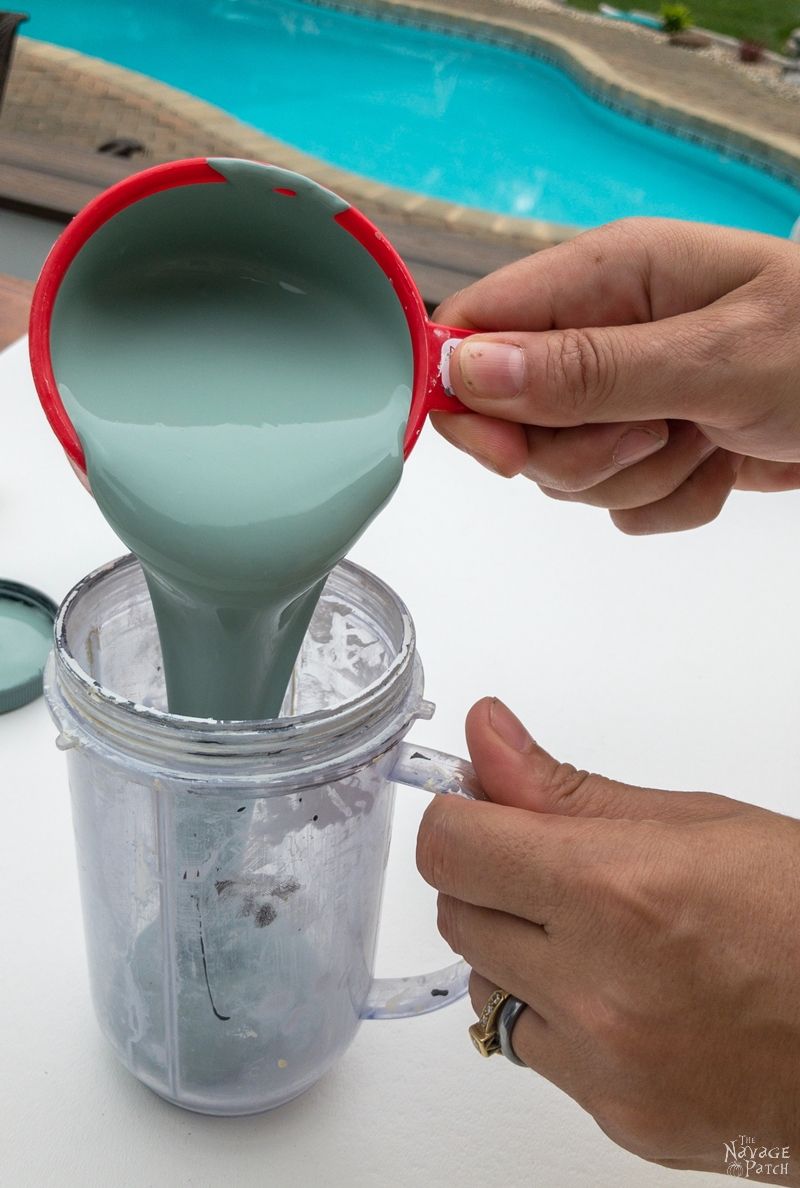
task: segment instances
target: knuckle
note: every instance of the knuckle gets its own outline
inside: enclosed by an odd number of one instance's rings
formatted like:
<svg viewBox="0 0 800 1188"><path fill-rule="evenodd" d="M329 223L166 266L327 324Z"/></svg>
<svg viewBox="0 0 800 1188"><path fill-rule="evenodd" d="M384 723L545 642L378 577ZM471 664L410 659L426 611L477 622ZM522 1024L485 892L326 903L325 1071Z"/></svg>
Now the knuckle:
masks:
<svg viewBox="0 0 800 1188"><path fill-rule="evenodd" d="M595 489L607 476L604 470L606 459L601 455L590 459L580 457L577 452L564 459L558 478L558 486L575 500L581 502L595 498Z"/></svg>
<svg viewBox="0 0 800 1188"><path fill-rule="evenodd" d="M458 926L459 914L457 903L453 898L440 893L437 903L437 926L440 934L455 951L457 952L459 931Z"/></svg>
<svg viewBox="0 0 800 1188"><path fill-rule="evenodd" d="M662 1141L661 1128L655 1123L650 1110L639 1101L632 1101L628 1098L603 1100L591 1109L593 1117L604 1133L618 1145L641 1158L650 1161L656 1161Z"/></svg>
<svg viewBox="0 0 800 1188"><path fill-rule="evenodd" d="M708 499L698 502L680 523L674 525L668 530L675 531L685 531L700 528L712 523L721 513L725 500L717 498L712 500Z"/></svg>
<svg viewBox="0 0 800 1188"><path fill-rule="evenodd" d="M675 530L674 528L666 529L655 526L647 508L633 508L635 509L611 510L610 515L611 521L617 529L625 535L634 536L653 534L660 531Z"/></svg>
<svg viewBox="0 0 800 1188"><path fill-rule="evenodd" d="M614 860L590 863L576 874L577 880L583 878L586 893L590 893L596 915L607 921L625 944L640 951L648 951L653 962L659 957L671 962L682 943L687 962L694 945L694 915L690 908L692 878L700 875L686 853L683 841L670 825L654 821L627 821L624 835L618 834L606 855ZM647 1020L636 1015L636 1005L641 1011L649 999L644 987L640 987L635 999L629 982L619 981L608 990L618 1012L624 1009L630 1024L636 1019L643 1028Z"/></svg>
<svg viewBox="0 0 800 1188"><path fill-rule="evenodd" d="M485 983L483 979L473 971L470 975L468 987L468 992L472 1006L476 1014L480 1014L487 997L488 997L483 988Z"/></svg>
<svg viewBox="0 0 800 1188"><path fill-rule="evenodd" d="M571 455L559 458L557 466L539 451L529 450L528 460L523 470L524 475L540 485L545 494L552 494L552 497L566 499L585 491L592 484L587 475L587 469L582 460Z"/></svg>
<svg viewBox="0 0 800 1188"><path fill-rule="evenodd" d="M787 330L791 332L791 340L794 344L794 326L793 313L800 298L800 279L795 260L782 255L769 263L758 276L757 299L754 303L753 313L760 321L760 327L770 340L775 341L776 345L784 338Z"/></svg>
<svg viewBox="0 0 800 1188"><path fill-rule="evenodd" d="M619 234L635 235L638 237L649 232L652 228L654 224L654 220L646 216L627 216L616 219L609 224L609 229Z"/></svg>
<svg viewBox="0 0 800 1188"><path fill-rule="evenodd" d="M572 493L539 483L539 488L542 493L549 498L558 501L575 501Z"/></svg>
<svg viewBox="0 0 800 1188"><path fill-rule="evenodd" d="M578 468L573 464L566 464L558 478L558 483L565 494L572 497L573 501L582 502L590 485L584 473L579 473Z"/></svg>
<svg viewBox="0 0 800 1188"><path fill-rule="evenodd" d="M471 286L465 286L457 290L442 301L433 312L431 317L440 322L457 325L459 317L463 317L463 308L467 303L467 296Z"/></svg>
<svg viewBox="0 0 800 1188"><path fill-rule="evenodd" d="M763 389L764 359L780 357L786 333L777 321L772 301L760 300L760 286L746 296L740 294L721 310L712 306L693 315L690 330L685 328L676 341L676 347L689 363L704 368L720 387L721 393L728 389L732 395L747 391L746 400L734 395L720 396L718 417L736 427L765 405ZM753 350L753 342L759 343L759 353Z"/></svg>
<svg viewBox="0 0 800 1188"><path fill-rule="evenodd" d="M726 451L719 451L695 471L687 481L687 486L693 497L687 511L685 527L698 527L711 522L720 514L735 483L738 469L731 457Z"/></svg>
<svg viewBox="0 0 800 1188"><path fill-rule="evenodd" d="M725 310L724 316L720 316L718 311L712 310L696 314L692 322L691 333L683 336L680 345L692 361L711 367L718 373L728 375L733 367L737 365L742 354L749 354L751 350L750 344L754 326L750 305L742 301L738 301Z"/></svg>
<svg viewBox="0 0 800 1188"><path fill-rule="evenodd" d="M642 1045L640 1033L630 1029L625 1019L613 1012L611 1016L592 1020L594 1032L590 1041L605 1073L605 1084L597 1084L588 1095L587 1105L598 1124L615 1142L643 1158L650 1159L667 1154L674 1135L664 1130L652 1091L647 1091L652 1082L652 1068L670 1057L668 1052L651 1053L646 1042ZM613 1085L640 1088L614 1095L606 1086Z"/></svg>
<svg viewBox="0 0 800 1188"><path fill-rule="evenodd" d="M487 458L493 471L501 477L509 479L514 477L521 471L514 458L506 454L502 454L494 453L491 458Z"/></svg>
<svg viewBox="0 0 800 1188"><path fill-rule="evenodd" d="M576 809L589 799L596 778L584 770L576 769L572 764L558 763L550 774L547 786L547 798L551 804L562 810Z"/></svg>
<svg viewBox="0 0 800 1188"><path fill-rule="evenodd" d="M612 220L593 230L608 237L631 238L641 238L652 232L653 220L645 216L627 216Z"/></svg>
<svg viewBox="0 0 800 1188"><path fill-rule="evenodd" d="M618 529L628 535L643 535L691 530L707 525L717 518L735 484L738 470L737 465L726 451L719 450L694 470L671 495L636 508L611 510L611 519Z"/></svg>
<svg viewBox="0 0 800 1188"><path fill-rule="evenodd" d="M418 834L416 857L418 871L426 881L437 889L441 889L448 884L452 865L451 858L451 838L450 815L442 800L436 798L427 809L423 817Z"/></svg>
<svg viewBox="0 0 800 1188"><path fill-rule="evenodd" d="M559 790L560 804L573 811L580 811L591 805L592 811L598 815L603 815L608 805L614 801L614 783L604 777L582 770L569 769L569 765L562 765L568 770L560 777Z"/></svg>
<svg viewBox="0 0 800 1188"><path fill-rule="evenodd" d="M573 1012L582 1032L591 1037L592 1046L602 1054L604 1062L609 1066L623 1066L630 1071L640 1049L641 1039L640 1030L634 1016L616 989L595 992L573 1005Z"/></svg>
<svg viewBox="0 0 800 1188"><path fill-rule="evenodd" d="M566 411L580 424L586 409L601 403L613 385L613 359L607 343L599 332L592 329L567 329L548 336L546 344L545 372L548 385L568 405Z"/></svg>

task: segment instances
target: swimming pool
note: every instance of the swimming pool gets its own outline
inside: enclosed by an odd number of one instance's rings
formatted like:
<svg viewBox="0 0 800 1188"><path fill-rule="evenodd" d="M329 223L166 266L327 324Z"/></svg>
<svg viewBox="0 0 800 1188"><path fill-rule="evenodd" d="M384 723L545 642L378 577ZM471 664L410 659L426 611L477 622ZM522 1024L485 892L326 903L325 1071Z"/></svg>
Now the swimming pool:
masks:
<svg viewBox="0 0 800 1188"><path fill-rule="evenodd" d="M399 187L506 214L588 227L624 215L651 214L695 219L787 235L800 210L800 193L790 185L713 150L647 126L596 103L561 70L522 53L458 37L323 8L297 0L163 0L149 8L129 0L29 0L27 34L131 67L203 98L276 137L339 166Z"/></svg>

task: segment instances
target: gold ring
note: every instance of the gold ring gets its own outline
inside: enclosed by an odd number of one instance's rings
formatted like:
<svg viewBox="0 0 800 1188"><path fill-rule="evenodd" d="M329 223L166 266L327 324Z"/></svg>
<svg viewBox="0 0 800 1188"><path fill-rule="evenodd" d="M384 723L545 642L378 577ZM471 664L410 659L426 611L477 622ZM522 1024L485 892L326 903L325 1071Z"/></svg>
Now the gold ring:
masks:
<svg viewBox="0 0 800 1188"><path fill-rule="evenodd" d="M497 1020L502 1007L512 995L499 988L491 994L482 1011L476 1023L470 1026L469 1033L473 1043L480 1054L485 1057L489 1057L501 1051L500 1040L497 1025Z"/></svg>

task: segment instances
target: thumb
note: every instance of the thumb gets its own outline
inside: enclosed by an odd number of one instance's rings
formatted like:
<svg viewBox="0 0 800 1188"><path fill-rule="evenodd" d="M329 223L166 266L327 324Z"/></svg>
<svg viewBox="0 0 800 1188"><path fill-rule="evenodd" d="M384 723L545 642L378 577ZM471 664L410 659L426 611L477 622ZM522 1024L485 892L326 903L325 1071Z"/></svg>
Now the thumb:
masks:
<svg viewBox="0 0 800 1188"><path fill-rule="evenodd" d="M668 418L685 419L713 426L720 413L720 391L725 393L725 407L735 406L746 424L761 390L756 380L756 356L749 347L748 314L727 297L702 310L647 323L606 327L471 335L454 351L450 366L451 383L457 396L473 411L496 418L545 427L572 427L582 424Z"/></svg>
<svg viewBox="0 0 800 1188"><path fill-rule="evenodd" d="M577 769L570 764L560 763L538 745L520 721L499 698L484 698L471 708L466 721L467 745L482 787L488 799L498 804L549 814L621 819L665 819L675 823L728 815L734 805L740 812L742 805L727 798L700 792L673 792L642 788L625 784Z"/></svg>

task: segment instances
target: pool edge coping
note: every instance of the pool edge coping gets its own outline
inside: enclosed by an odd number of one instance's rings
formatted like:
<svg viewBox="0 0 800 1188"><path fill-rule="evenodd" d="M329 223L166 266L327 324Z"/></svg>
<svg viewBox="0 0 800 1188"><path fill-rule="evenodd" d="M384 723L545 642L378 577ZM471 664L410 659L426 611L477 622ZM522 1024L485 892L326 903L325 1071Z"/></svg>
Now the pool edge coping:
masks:
<svg viewBox="0 0 800 1188"><path fill-rule="evenodd" d="M588 97L642 123L705 146L750 165L782 181L800 187L800 138L759 131L628 81L594 51L561 33L534 31L508 17L479 17L457 10L441 8L427 0L311 0L318 7L451 33L522 52L561 69ZM361 201L394 215L463 232L473 231L534 247L571 239L586 229L528 217L506 215L429 196L383 183L331 164L257 129L206 100L142 73L75 50L25 36L26 49L41 61L74 69L187 120L229 143L233 153L251 156L309 176L358 205Z"/></svg>

